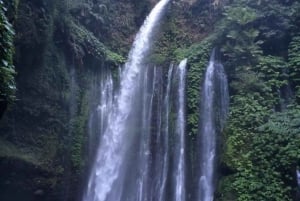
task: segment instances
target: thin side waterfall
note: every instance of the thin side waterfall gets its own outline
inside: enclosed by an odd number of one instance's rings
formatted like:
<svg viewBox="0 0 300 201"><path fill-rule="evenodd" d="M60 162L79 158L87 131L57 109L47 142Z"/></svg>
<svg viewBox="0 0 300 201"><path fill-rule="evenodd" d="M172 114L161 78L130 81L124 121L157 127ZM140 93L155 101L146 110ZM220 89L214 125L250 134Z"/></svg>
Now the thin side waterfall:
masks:
<svg viewBox="0 0 300 201"><path fill-rule="evenodd" d="M78 109L77 106L77 99L78 89L76 72L75 68L72 67L70 70L70 86L69 107L69 118L68 133L69 139L71 139L71 137L74 133L75 127L74 119L76 118L76 113ZM63 193L64 191L62 200L64 200L64 201L69 199L69 193L71 184L70 181L71 174L70 173L70 162L71 164L70 157L71 153L68 151L65 156L68 156L63 158L64 162L64 170L63 187L64 185ZM65 149L68 150L71 145L71 140L67 140L65 140L64 145L66 146Z"/></svg>
<svg viewBox="0 0 300 201"><path fill-rule="evenodd" d="M95 152L95 148L97 148L99 139L101 135L105 130L107 126L108 122L108 116L109 112L112 108L114 97L114 86L112 77L111 72L108 70L104 72L100 72L100 75L95 77L96 78L92 81L91 92L90 96L92 100L90 100L92 106L88 124L89 144L89 154L91 160Z"/></svg>
<svg viewBox="0 0 300 201"><path fill-rule="evenodd" d="M140 146L138 166L139 170L137 190L138 195L136 196L138 201L145 201L149 200L150 176L149 178L150 166L150 144L151 138L150 133L152 114L153 103L155 84L156 74L154 70L152 81L150 78L151 75L150 72L152 69L148 68L141 80L143 84L142 85L142 101L143 105L142 116L142 130L140 142Z"/></svg>
<svg viewBox="0 0 300 201"><path fill-rule="evenodd" d="M162 161L162 163L161 163L160 158L156 160L161 164L161 168L157 184L158 190L158 194L157 198L152 201L158 200L156 201L164 201L166 198L166 189L167 179L169 167L169 126L170 106L170 95L172 80L173 69L173 65L171 65L168 72L167 77L167 85L165 95L163 102L164 107L162 111L164 113L160 114L162 115L163 126L162 133L162 140L160 141L161 145L160 144L161 149L161 153L158 153L163 156Z"/></svg>
<svg viewBox="0 0 300 201"><path fill-rule="evenodd" d="M154 67L154 77L153 81L154 92L153 90L154 95L154 99L152 111L153 115L152 124L152 138L150 143L151 145L151 160L150 162L152 166L151 171L151 175L153 175L150 180L151 187L149 190L150 195L149 200L157 200L158 196L159 188L161 184L163 163L162 162L163 153L163 149L165 149L163 142L162 129L163 127L162 120L163 98L164 93L163 90L163 73L161 67Z"/></svg>
<svg viewBox="0 0 300 201"><path fill-rule="evenodd" d="M200 146L199 144L200 149L199 153L200 157L200 168L199 191L199 201L213 201L214 197L216 178L216 167L217 141L218 135L222 130L227 116L228 110L228 104L229 100L227 79L225 74L224 69L222 64L215 60L215 51L213 51L206 71L204 83L202 89L202 97L200 121L200 126L199 124L200 132Z"/></svg>
<svg viewBox="0 0 300 201"><path fill-rule="evenodd" d="M185 81L186 69L187 59L183 59L180 63L178 67L178 74L179 78L178 89L178 107L176 124L176 136L177 140L175 152L176 152L177 161L177 165L175 173L176 177L175 201L185 201L186 197L185 192L186 188L185 183L185 124L186 126L185 117Z"/></svg>
<svg viewBox="0 0 300 201"><path fill-rule="evenodd" d="M297 167L296 172L297 187L298 187L296 191L296 200L299 200L300 198L300 170L298 168L300 167Z"/></svg>
<svg viewBox="0 0 300 201"><path fill-rule="evenodd" d="M113 89L114 89L112 76L111 73L108 73L104 79L100 79L102 80L101 85L101 93L100 102L98 106L97 107L97 115L99 116L100 122L100 126L99 130L102 134L103 132L107 126L108 122L108 119L107 119L109 111L112 109L113 103Z"/></svg>
<svg viewBox="0 0 300 201"><path fill-rule="evenodd" d="M300 190L300 170L297 169L296 171L297 181L298 187Z"/></svg>
<svg viewBox="0 0 300 201"><path fill-rule="evenodd" d="M138 91L139 77L144 68L144 59L148 54L155 33L169 0L161 0L154 8L146 19L135 39L133 46L129 54L129 58L125 65L121 78L120 91L108 116L108 124L101 137L100 143L95 161L92 168L87 188L83 200L86 201L117 201L121 199L125 178L125 167L123 167L126 163L127 151L133 144L135 140L135 134L131 126L132 121L133 106L136 93Z"/></svg>

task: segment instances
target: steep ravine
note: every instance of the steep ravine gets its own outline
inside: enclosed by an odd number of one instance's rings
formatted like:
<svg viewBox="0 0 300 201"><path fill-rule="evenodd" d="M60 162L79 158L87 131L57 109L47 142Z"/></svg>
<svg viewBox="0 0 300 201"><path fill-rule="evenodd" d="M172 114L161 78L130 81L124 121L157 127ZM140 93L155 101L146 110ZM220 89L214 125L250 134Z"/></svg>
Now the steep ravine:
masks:
<svg viewBox="0 0 300 201"><path fill-rule="evenodd" d="M117 68L118 59L122 57L110 51L86 28L72 17L72 12L64 7L65 1L24 1L19 2L16 20L14 24L16 32L15 43L16 48L15 65L17 73L16 80L17 88L16 101L9 109L1 120L1 141L0 153L1 181L0 200L50 200L76 200L80 192L81 177L86 158L85 147L87 139L86 130L88 118L91 80L96 79L102 68ZM110 56L115 58L106 59Z"/></svg>
<svg viewBox="0 0 300 201"><path fill-rule="evenodd" d="M173 0L167 10L166 16L157 39L153 45L154 49L147 62L166 70L170 63L177 63L184 58L188 58L186 106L187 119L186 126L186 145L187 149L186 162L188 167L186 191L188 201L196 200L191 196L196 189L198 178L193 177L199 168L197 164L197 133L199 122L199 103L204 72L209 60L209 55L213 47L217 47L229 80L230 106L228 121L221 139L218 142L219 151L217 176L219 181L214 198L219 201L236 201L271 200L286 201L299 199L299 187L297 187L296 170L300 168L300 138L299 133L300 111L299 107L300 99L300 56L299 2L295 0L264 0L258 1L230 0ZM4 13L13 25L15 45L14 64L16 73L16 100L3 112L7 104L0 101L0 201L7 201L68 201L81 200L86 175L90 165L88 161L92 158L89 151L94 149L91 145L88 133L88 122L98 96L94 84L99 81L107 70L111 70L113 79L118 79L119 66L124 64L136 33L151 9L159 1L150 0L4 0L4 6L9 9Z"/></svg>
<svg viewBox="0 0 300 201"><path fill-rule="evenodd" d="M15 39L15 68L17 72L16 79L17 90L15 103L10 105L0 122L0 160L1 172L0 187L0 200L27 200L76 200L82 192L81 188L83 169L87 163L87 124L91 106L91 82L99 77L102 68L116 68L123 63L135 34L147 13L156 2L150 1L105 1L101 2L91 1L39 1L19 0L17 11L13 11L9 4L13 2L6 1L4 5L10 8L7 14L11 18L16 32ZM187 20L183 16L190 6L190 2L186 3L178 1L173 4L168 13L167 28L171 34L184 38L180 33L189 31L179 29L179 26L190 29L177 19ZM165 49L163 57L168 55L170 50ZM185 5L185 12L179 9L181 5ZM165 41L165 43L174 43L178 41ZM173 18L177 14L178 19Z"/></svg>

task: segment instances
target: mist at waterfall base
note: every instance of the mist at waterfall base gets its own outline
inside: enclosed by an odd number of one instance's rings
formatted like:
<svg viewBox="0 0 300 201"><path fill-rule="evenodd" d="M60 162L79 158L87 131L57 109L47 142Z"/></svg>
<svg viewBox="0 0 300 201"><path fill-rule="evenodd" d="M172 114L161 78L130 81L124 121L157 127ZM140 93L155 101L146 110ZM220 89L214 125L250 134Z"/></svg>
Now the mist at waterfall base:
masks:
<svg viewBox="0 0 300 201"><path fill-rule="evenodd" d="M96 152L95 157L90 157L94 162L91 168L90 174L82 201L183 201L188 200L187 189L186 143L186 135L185 88L187 59L182 60L178 66L172 64L168 69L144 64L149 52L162 17L168 4L169 0L161 0L154 8L146 19L134 42L127 61L120 75L120 83L114 83L110 70L102 72L102 76L92 86L94 93L99 93L98 98L94 105L95 109L90 115L89 126L89 131L91 148L90 153ZM205 195L200 201L207 201L212 200L214 185L209 176L215 174L208 171L207 175L202 174L206 169L205 165L212 162L200 152L201 159L201 182L205 179L206 183L200 183L199 189L205 189L204 185L211 185L208 190L203 191ZM219 75L226 79L223 69L218 69L222 65L213 63L217 70L210 70L212 74L206 75L205 82L215 82L206 76L217 77L216 82L223 83ZM213 137L202 138L214 146L208 150L215 149L215 142L210 142L216 139L217 129L213 128L207 132L200 132L202 137L204 133ZM204 120L210 122L211 126L215 126L215 114L210 110L205 113L208 118ZM227 88L223 85L218 92L213 84L214 93L221 93L221 97L226 98ZM213 104L214 97L204 97L208 94L204 94L202 104ZM220 108L227 108L227 103L220 101ZM225 110L221 109L219 113L225 115ZM205 153L212 154L205 150L201 150ZM116 91L115 85L120 85Z"/></svg>

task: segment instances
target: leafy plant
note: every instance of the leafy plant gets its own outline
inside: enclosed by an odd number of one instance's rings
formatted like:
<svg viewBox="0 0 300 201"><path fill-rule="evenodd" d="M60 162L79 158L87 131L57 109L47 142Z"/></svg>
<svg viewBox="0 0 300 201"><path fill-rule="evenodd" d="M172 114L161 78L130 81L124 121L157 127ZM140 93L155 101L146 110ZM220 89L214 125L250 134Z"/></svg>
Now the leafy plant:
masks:
<svg viewBox="0 0 300 201"><path fill-rule="evenodd" d="M3 1L0 1L0 102L12 102L15 98L15 89L16 89L14 80L15 72L13 62L14 46L13 42L14 34L15 34L12 26L9 22L5 14L6 10L4 6Z"/></svg>
<svg viewBox="0 0 300 201"><path fill-rule="evenodd" d="M298 105L300 102L300 36L294 36L289 46L289 72L291 79L292 82L291 82L294 88L297 101Z"/></svg>
<svg viewBox="0 0 300 201"><path fill-rule="evenodd" d="M231 171L221 179L219 189L218 200L226 201L231 200L247 201L258 200L292 200L296 193L295 170L299 162L299 132L292 122L299 122L299 109L297 105L299 101L300 73L299 69L300 41L298 30L294 28L294 22L300 17L294 12L299 6L297 2L292 1L287 4L280 1L263 0L259 1L236 0L225 7L224 16L217 25L216 29L217 41L224 55L225 65L229 76L231 97L230 114L228 123L224 133L224 150L222 158L222 165ZM281 93L288 93L284 89L288 89L289 83L292 83L292 90L295 91L297 101L285 111L278 107L282 100ZM290 38L289 33L294 32L294 37ZM289 47L285 44L291 39Z"/></svg>
<svg viewBox="0 0 300 201"><path fill-rule="evenodd" d="M187 123L189 134L190 136L195 137L197 134L199 118L199 113L200 93L203 74L208 62L212 44L209 40L205 40L200 43L193 45L186 49L177 49L175 52L175 57L179 60L186 58L188 59L189 68L187 82L187 107L188 117Z"/></svg>

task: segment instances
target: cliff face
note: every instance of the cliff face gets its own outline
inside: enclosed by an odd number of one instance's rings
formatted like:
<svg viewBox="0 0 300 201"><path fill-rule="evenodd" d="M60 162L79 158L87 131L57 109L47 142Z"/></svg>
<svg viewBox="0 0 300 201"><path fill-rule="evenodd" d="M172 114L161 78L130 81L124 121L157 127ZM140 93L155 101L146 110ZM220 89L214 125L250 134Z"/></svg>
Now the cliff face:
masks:
<svg viewBox="0 0 300 201"><path fill-rule="evenodd" d="M105 68L114 69L124 62L136 32L146 16L156 1L144 1L128 0L120 1L108 0L104 1L64 0L44 1L21 0L14 5L8 1L3 4L10 9L6 12L15 27L15 54L16 84L17 88L16 100L5 113L0 124L0 162L1 166L0 195L1 200L60 200L75 200L80 197L83 172L86 163L87 123L90 109L92 104L91 95L91 86L93 81L99 77ZM165 47L169 44L176 46L186 45L183 41L191 43L203 37L204 24L200 28L196 23L195 16L206 19L194 11L190 17L187 13L193 2L189 1L176 1L170 6L167 19L161 35L163 42L159 54L152 57L162 64L171 60L172 49ZM194 19L193 23L188 22L187 18ZM191 34L197 30L200 34Z"/></svg>
<svg viewBox="0 0 300 201"><path fill-rule="evenodd" d="M11 104L1 120L0 130L0 161L1 167L0 200L74 200L80 196L79 186L85 162L84 144L86 143L86 127L89 109L89 100L88 96L91 80L99 74L101 68L113 68L123 61L123 57L112 51L113 45L107 46L102 41L110 31L103 25L105 16L95 16L99 11L92 11L96 5L91 5L80 1L72 3L65 1L19 1L14 25L16 33L15 38L15 68L17 72L16 79L17 90L15 103ZM135 27L130 24L131 29L123 32L127 39L135 31ZM123 5L113 4L113 6L121 10L129 6L128 2ZM130 41L121 40L123 48L128 49ZM104 4L102 12L108 12ZM121 32L120 37L125 37Z"/></svg>
<svg viewBox="0 0 300 201"><path fill-rule="evenodd" d="M115 72L118 66L124 63L136 32L157 0L92 0L31 0L7 1L3 5L9 9L4 13L14 26L15 32L15 43L16 99L7 109L0 122L0 200L6 201L33 200L77 200L80 196L84 179L84 169L87 165L87 122L93 103L93 83L108 68ZM299 165L299 133L296 127L299 119L299 43L299 2L291 0L285 1L234 1L216 0L211 1L199 0L174 0L170 5L149 63L163 66L186 57L188 58L189 70L187 82L188 142L190 147L189 162L191 167L196 170L194 150L198 124L199 88L212 46L219 47L229 79L231 98L231 109L228 125L224 132L221 145L222 153L220 158L221 180L217 194L219 200L266 200L271 195L257 192L270 192L274 198L280 196L281 200L296 199L296 181L294 173ZM274 158L266 153L287 153ZM7 105L0 103L0 110ZM265 174L263 182L258 178ZM284 126L287 133L279 129ZM252 190L247 192L248 186L252 186ZM264 150L270 144L272 148ZM273 123L280 126L273 127ZM193 187L193 182L188 186ZM288 120L282 116L288 116ZM274 137L277 141L273 143Z"/></svg>

